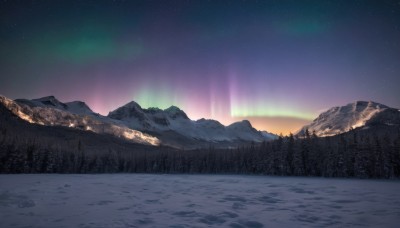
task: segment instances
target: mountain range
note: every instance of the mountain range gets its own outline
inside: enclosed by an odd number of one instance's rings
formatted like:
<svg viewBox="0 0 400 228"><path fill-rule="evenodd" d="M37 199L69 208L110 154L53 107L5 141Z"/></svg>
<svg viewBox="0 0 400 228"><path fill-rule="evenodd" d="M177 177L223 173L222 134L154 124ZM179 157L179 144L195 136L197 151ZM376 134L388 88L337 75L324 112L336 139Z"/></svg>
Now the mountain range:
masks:
<svg viewBox="0 0 400 228"><path fill-rule="evenodd" d="M184 111L175 106L163 110L158 108L143 108L133 101L112 111L106 116L93 112L88 105L81 101L76 101L63 103L53 96L30 100L26 99L19 99L13 100L0 95L0 105L21 119L29 123L51 127L63 127L105 135L110 135L133 143L154 146L166 146L181 149L192 149L209 147L224 148L234 148L240 145L255 143L276 139L277 135L264 131L259 131L253 128L249 121L245 120L226 126L215 120L205 119L191 120ZM322 113L309 124L301 128L296 134L300 137L305 136L306 130L320 137L334 136L355 129L360 130L367 129L373 126L400 126L400 110L374 102L358 101L343 106L334 107Z"/></svg>
<svg viewBox="0 0 400 228"><path fill-rule="evenodd" d="M64 103L52 96L32 100L24 99L12 100L0 95L0 104L9 110L15 115L24 120L30 123L48 126L59 126L94 132L95 133L112 135L136 143L158 146L163 145L178 148L192 149L211 146L221 148L235 147L246 143L259 142L275 139L276 135L263 131L259 131L253 128L249 121L246 120L225 126L215 120L200 119L195 121L189 119L185 112L174 106L172 106L164 110L156 108L142 109L140 105L132 101L125 105L111 112L106 116L95 113L83 102L79 101Z"/></svg>

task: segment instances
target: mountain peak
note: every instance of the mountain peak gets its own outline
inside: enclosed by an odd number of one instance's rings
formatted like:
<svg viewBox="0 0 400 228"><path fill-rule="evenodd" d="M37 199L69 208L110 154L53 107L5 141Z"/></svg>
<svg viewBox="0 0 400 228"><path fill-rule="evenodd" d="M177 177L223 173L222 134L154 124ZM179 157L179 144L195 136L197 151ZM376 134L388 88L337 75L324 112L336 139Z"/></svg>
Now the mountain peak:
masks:
<svg viewBox="0 0 400 228"><path fill-rule="evenodd" d="M79 106L84 107L86 106L87 108L87 104L85 102L81 101L71 101L73 102L68 102L65 104L74 104Z"/></svg>
<svg viewBox="0 0 400 228"><path fill-rule="evenodd" d="M186 113L176 106L170 106L169 108L165 109L164 108L164 112L168 113L169 116L174 119L178 117L181 117L185 119L189 119L186 114Z"/></svg>
<svg viewBox="0 0 400 228"><path fill-rule="evenodd" d="M51 96L40 97L42 98L32 99L35 100L57 100L54 95L49 95Z"/></svg>
<svg viewBox="0 0 400 228"><path fill-rule="evenodd" d="M253 129L252 125L251 124L248 120L244 120L240 121L233 123L227 127L234 129Z"/></svg>
<svg viewBox="0 0 400 228"><path fill-rule="evenodd" d="M242 120L241 123L249 126L252 127L252 126L249 120Z"/></svg>
<svg viewBox="0 0 400 228"><path fill-rule="evenodd" d="M168 108L163 110L165 111L168 112L178 112L183 111L181 109L176 106L173 105L171 106Z"/></svg>
<svg viewBox="0 0 400 228"><path fill-rule="evenodd" d="M43 103L44 102L50 102L54 104L59 103L63 103L59 101L55 96L51 95L50 96L40 97L42 98L33 99L33 101L38 101Z"/></svg>
<svg viewBox="0 0 400 228"><path fill-rule="evenodd" d="M377 116L382 114L386 109L392 109L387 106L376 102L370 101L355 101L344 106L334 107L322 113L310 124L303 127L297 134L304 135L305 129L309 129L310 132L315 131L318 136L330 136L342 133L348 131L353 128L363 127L373 118ZM384 118L387 122L387 118Z"/></svg>
<svg viewBox="0 0 400 228"><path fill-rule="evenodd" d="M138 102L133 101L129 102L121 107L120 108L136 109L140 109L141 111L142 107L137 103Z"/></svg>
<svg viewBox="0 0 400 228"><path fill-rule="evenodd" d="M154 112L159 112L164 111L162 109L155 107L154 107L147 108L147 111Z"/></svg>
<svg viewBox="0 0 400 228"><path fill-rule="evenodd" d="M139 104L134 101L132 101L120 107L113 111L109 112L108 117L120 120L126 118L130 118L134 117L140 119L142 122L145 118L145 113L144 115L143 110Z"/></svg>
<svg viewBox="0 0 400 228"><path fill-rule="evenodd" d="M65 111L75 114L92 115L95 113L88 107L85 102L79 101L75 101L64 103L60 101L54 96L50 95L52 96L48 96L40 98L30 100L26 99L16 99L15 102L27 105L31 107L44 107L62 110Z"/></svg>
<svg viewBox="0 0 400 228"><path fill-rule="evenodd" d="M220 122L216 120L210 119L200 118L202 119L199 119L195 121L198 124L202 124L200 125L216 128L222 128L220 127L224 128L225 126L220 123Z"/></svg>
<svg viewBox="0 0 400 228"><path fill-rule="evenodd" d="M251 121L245 120L243 120L239 122L242 126L244 126L252 128L252 126L250 122Z"/></svg>
<svg viewBox="0 0 400 228"><path fill-rule="evenodd" d="M40 98L30 100L33 102L32 105L43 105L47 107L62 109L67 109L67 105L62 102L59 101L55 96L52 95L48 96L47 96ZM29 103L30 102L23 99L18 99L17 102L19 101L21 102L25 101Z"/></svg>
<svg viewBox="0 0 400 228"><path fill-rule="evenodd" d="M377 102L371 101L355 101L354 103L350 104L347 105L352 105L354 107L371 107L384 108L388 108L388 106L381 104Z"/></svg>
<svg viewBox="0 0 400 228"><path fill-rule="evenodd" d="M80 114L93 114L93 112L90 108L85 102L81 101L71 101L73 102L68 102L64 104L67 105L67 110L73 113Z"/></svg>

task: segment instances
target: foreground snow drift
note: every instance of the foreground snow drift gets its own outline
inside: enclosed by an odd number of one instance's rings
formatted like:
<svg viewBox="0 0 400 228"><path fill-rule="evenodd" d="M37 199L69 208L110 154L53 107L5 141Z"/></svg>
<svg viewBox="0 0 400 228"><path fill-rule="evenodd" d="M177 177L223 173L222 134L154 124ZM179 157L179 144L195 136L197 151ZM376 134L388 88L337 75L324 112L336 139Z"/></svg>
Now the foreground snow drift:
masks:
<svg viewBox="0 0 400 228"><path fill-rule="evenodd" d="M323 226L344 227L352 226L387 227L397 227L400 221L400 183L395 181L359 180L250 176L196 175L168 175L108 174L106 175L0 175L0 227L205 227L319 227Z"/></svg>

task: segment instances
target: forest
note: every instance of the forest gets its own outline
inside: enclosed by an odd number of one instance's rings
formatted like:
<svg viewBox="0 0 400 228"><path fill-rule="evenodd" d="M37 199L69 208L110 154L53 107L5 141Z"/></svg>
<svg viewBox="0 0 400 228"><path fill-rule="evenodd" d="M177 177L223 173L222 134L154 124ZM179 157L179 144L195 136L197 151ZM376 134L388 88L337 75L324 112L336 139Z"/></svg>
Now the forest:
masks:
<svg viewBox="0 0 400 228"><path fill-rule="evenodd" d="M46 142L33 136L26 138L8 134L4 128L0 133L0 173L172 173L209 174L247 174L293 176L347 177L368 178L398 178L400 174L400 136L399 129L388 131L360 131L352 130L347 133L331 137L319 138L314 134L307 131L304 137L300 138L291 134L287 136L280 136L277 140L228 149L216 149L211 146L205 149L189 150L181 150L165 147L147 147L136 150L135 147L111 147L98 151L86 145L85 139L78 139L70 140L68 145L57 145L57 141L46 140Z"/></svg>

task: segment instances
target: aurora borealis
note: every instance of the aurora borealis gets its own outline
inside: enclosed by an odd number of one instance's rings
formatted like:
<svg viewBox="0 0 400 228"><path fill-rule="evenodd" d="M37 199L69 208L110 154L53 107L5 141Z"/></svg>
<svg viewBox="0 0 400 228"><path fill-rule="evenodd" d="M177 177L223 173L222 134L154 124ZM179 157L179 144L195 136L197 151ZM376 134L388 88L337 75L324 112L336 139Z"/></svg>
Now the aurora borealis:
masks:
<svg viewBox="0 0 400 228"><path fill-rule="evenodd" d="M284 134L295 131L318 115L322 110L358 100L371 100L395 107L400 107L400 1L358 1L354 0L316 1L197 1L193 0L181 1L4 1L0 1L0 93L11 98L34 98L53 95L62 101L83 100L95 111L104 114L132 100L144 107L166 108L174 104L182 109L193 119L214 118L225 124L248 118L256 128Z"/></svg>

